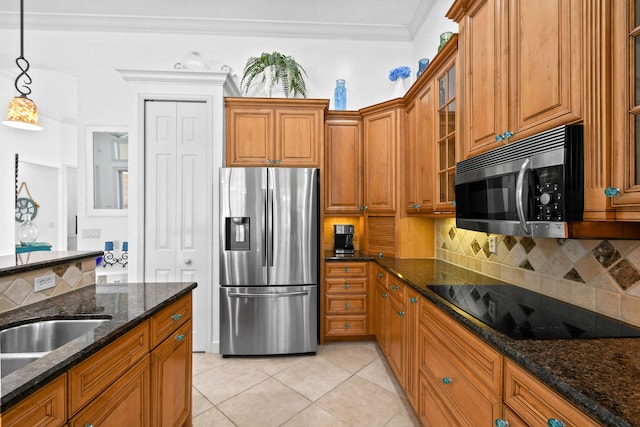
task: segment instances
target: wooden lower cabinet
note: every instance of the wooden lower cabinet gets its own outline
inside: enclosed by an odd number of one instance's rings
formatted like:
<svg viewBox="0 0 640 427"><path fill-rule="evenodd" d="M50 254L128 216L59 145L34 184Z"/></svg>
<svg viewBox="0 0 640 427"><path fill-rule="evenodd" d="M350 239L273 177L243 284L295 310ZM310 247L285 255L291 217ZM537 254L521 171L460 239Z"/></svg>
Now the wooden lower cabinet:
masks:
<svg viewBox="0 0 640 427"><path fill-rule="evenodd" d="M190 321L182 326L151 352L151 398L152 406L151 425L159 427L190 425L191 419L191 413L192 341L192 333Z"/></svg>
<svg viewBox="0 0 640 427"><path fill-rule="evenodd" d="M329 262L325 264L324 299L324 338L366 336L370 334L368 278L368 262L343 262Z"/></svg>
<svg viewBox="0 0 640 427"><path fill-rule="evenodd" d="M66 386L67 376L64 374L43 387L21 402L1 415L0 420L0 425L4 427L20 427L32 425L39 426L55 427L64 425L67 420L67 414L66 410L67 400L67 391Z"/></svg>
<svg viewBox="0 0 640 427"><path fill-rule="evenodd" d="M406 323L407 321L406 331L405 350L406 354L404 388L407 398L413 407L417 407L419 383L418 345L418 335L419 315L420 295L414 289L407 287Z"/></svg>
<svg viewBox="0 0 640 427"><path fill-rule="evenodd" d="M126 333L96 353L84 360L57 379L39 389L30 396L1 415L0 426L46 426L51 427L67 425L71 427L98 426L102 427L153 426L187 427L191 425L192 343L192 296L188 294Z"/></svg>
<svg viewBox="0 0 640 427"><path fill-rule="evenodd" d="M149 361L149 356L147 355L117 380L103 391L68 422L70 427L98 426L103 427L144 426L149 425L150 408L149 401L150 382Z"/></svg>

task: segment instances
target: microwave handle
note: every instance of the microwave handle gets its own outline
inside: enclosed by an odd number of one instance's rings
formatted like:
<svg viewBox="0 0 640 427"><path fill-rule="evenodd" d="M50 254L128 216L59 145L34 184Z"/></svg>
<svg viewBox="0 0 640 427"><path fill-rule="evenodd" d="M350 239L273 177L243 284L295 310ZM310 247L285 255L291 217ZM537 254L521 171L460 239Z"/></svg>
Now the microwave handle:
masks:
<svg viewBox="0 0 640 427"><path fill-rule="evenodd" d="M520 223L521 227L527 235L530 235L531 233L530 227L526 220L524 209L524 179L530 160L528 157L523 163L520 168L517 178L516 185L516 192L515 196L516 208Z"/></svg>

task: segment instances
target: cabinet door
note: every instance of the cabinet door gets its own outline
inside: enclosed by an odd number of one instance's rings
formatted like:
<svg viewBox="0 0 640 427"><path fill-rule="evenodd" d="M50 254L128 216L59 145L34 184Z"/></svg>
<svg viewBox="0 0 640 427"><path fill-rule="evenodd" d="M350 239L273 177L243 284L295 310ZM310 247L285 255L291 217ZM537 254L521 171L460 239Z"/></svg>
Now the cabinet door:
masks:
<svg viewBox="0 0 640 427"><path fill-rule="evenodd" d="M191 322L188 322L172 334L151 353L151 366L152 370L151 387L151 400L152 404L151 425L160 427L169 426L182 426L186 420L191 418L191 383L192 367Z"/></svg>
<svg viewBox="0 0 640 427"><path fill-rule="evenodd" d="M434 109L432 85L428 83L421 92L411 104L406 107L407 155L406 153L407 185L406 209L408 213L427 213L433 211L433 158L434 136L433 115Z"/></svg>
<svg viewBox="0 0 640 427"><path fill-rule="evenodd" d="M268 109L233 107L228 107L226 111L226 165L230 167L235 166L268 166L268 160L276 158L274 150L275 143L274 138L275 111Z"/></svg>
<svg viewBox="0 0 640 427"><path fill-rule="evenodd" d="M63 375L38 390L12 408L2 414L0 418L0 424L4 427L41 426L56 427L64 425L67 419L66 404L67 391L66 386L66 375Z"/></svg>
<svg viewBox="0 0 640 427"><path fill-rule="evenodd" d="M455 175L457 132L456 119L457 113L456 80L456 73L455 56L445 64L442 72L438 73L436 83L437 87L436 106L431 108L436 110L435 148L436 198L433 209L438 212L454 212L455 208L453 204L455 197Z"/></svg>
<svg viewBox="0 0 640 427"><path fill-rule="evenodd" d="M467 158L502 144L496 141L496 135L500 135L508 130L508 52L507 48L508 24L506 2L499 0L480 0L473 3L460 23L460 35L459 44L463 54L465 67L463 72L464 86L463 102L465 107L463 132L464 150L463 158Z"/></svg>
<svg viewBox="0 0 640 427"><path fill-rule="evenodd" d="M405 330L406 326L405 313L405 305L401 303L393 297L388 299L389 308L387 321L388 327L388 351L387 355L389 364L400 382L403 386L403 382L405 371Z"/></svg>
<svg viewBox="0 0 640 427"><path fill-rule="evenodd" d="M147 356L139 362L93 400L81 411L69 421L69 427L82 427L91 425L103 427L144 426L150 425L149 413L150 409L149 400L150 386L149 375L149 357Z"/></svg>
<svg viewBox="0 0 640 427"><path fill-rule="evenodd" d="M280 166L295 167L320 167L321 161L321 151L324 129L324 116L322 111L301 109L277 109L275 113L275 158Z"/></svg>
<svg viewBox="0 0 640 427"><path fill-rule="evenodd" d="M375 291L375 333L378 344L385 355L387 352L387 342L388 328L387 324L388 310L388 303L389 299L386 287L377 283Z"/></svg>
<svg viewBox="0 0 640 427"><path fill-rule="evenodd" d="M582 0L549 0L542 2L529 2L517 0L509 0L509 42L510 86L509 107L510 113L509 130L516 133L518 139L563 124L579 120L582 116L581 110L582 74Z"/></svg>
<svg viewBox="0 0 640 427"><path fill-rule="evenodd" d="M396 183L397 169L396 165L397 155L396 151L399 139L399 124L400 119L399 108L391 108L364 117L364 160L365 182L365 205L369 214L382 213L394 213L396 209Z"/></svg>
<svg viewBox="0 0 640 427"><path fill-rule="evenodd" d="M406 309L406 313L405 362L405 373L404 390L410 403L417 412L418 408L419 373L418 350L418 336L419 314L419 309L420 295L412 288L407 288L407 294L408 300Z"/></svg>
<svg viewBox="0 0 640 427"><path fill-rule="evenodd" d="M325 167L324 171L325 195L325 214L330 215L355 214L361 214L363 193L362 170L363 155L362 150L362 121L358 113L340 116L329 112L325 128Z"/></svg>

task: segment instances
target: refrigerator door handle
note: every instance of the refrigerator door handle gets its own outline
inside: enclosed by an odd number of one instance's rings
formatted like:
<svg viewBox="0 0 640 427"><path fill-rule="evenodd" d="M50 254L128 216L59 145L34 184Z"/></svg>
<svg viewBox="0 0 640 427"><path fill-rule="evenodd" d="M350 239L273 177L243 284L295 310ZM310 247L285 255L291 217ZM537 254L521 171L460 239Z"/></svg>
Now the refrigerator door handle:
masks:
<svg viewBox="0 0 640 427"><path fill-rule="evenodd" d="M274 239L275 241L274 232L274 199L274 193L273 189L269 189L267 197L268 215L269 220L267 233L269 238L268 241L269 246L268 257L268 263L269 267L274 267Z"/></svg>
<svg viewBox="0 0 640 427"><path fill-rule="evenodd" d="M230 292L228 294L229 297L238 298L254 298L277 297L286 297L295 296L308 295L310 292L306 291L299 291L280 293L262 293L258 294L252 293Z"/></svg>
<svg viewBox="0 0 640 427"><path fill-rule="evenodd" d="M267 209L268 205L267 190L263 190L263 198L264 208L262 212L261 230L262 236L263 251L262 252L262 266L265 267L267 266Z"/></svg>

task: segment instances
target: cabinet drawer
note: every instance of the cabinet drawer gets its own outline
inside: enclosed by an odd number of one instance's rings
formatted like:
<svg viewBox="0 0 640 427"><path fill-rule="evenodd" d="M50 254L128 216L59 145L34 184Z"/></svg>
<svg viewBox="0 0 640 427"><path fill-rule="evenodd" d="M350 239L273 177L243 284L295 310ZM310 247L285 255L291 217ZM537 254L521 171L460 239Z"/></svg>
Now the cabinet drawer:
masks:
<svg viewBox="0 0 640 427"><path fill-rule="evenodd" d="M326 295L325 298L326 303L325 306L326 314L367 314L367 294L355 294L353 295Z"/></svg>
<svg viewBox="0 0 640 427"><path fill-rule="evenodd" d="M110 385L139 360L149 352L149 322L144 322L115 341L102 350L88 358L80 364L69 371L68 385L69 391L69 415L72 415Z"/></svg>
<svg viewBox="0 0 640 427"><path fill-rule="evenodd" d="M529 425L546 425L549 419L554 418L563 422L566 427L577 426L595 426L599 425L570 403L511 361L506 359L505 366L505 392L504 401L511 409Z"/></svg>
<svg viewBox="0 0 640 427"><path fill-rule="evenodd" d="M325 277L367 277L367 262L327 262L325 265Z"/></svg>
<svg viewBox="0 0 640 427"><path fill-rule="evenodd" d="M422 360L426 362L427 368L420 373L426 377L438 396L442 399L449 412L454 414L453 419L458 420L461 425L476 426L493 425L494 421L502 415L502 402L499 396L489 388L470 371L466 368L467 358L458 359L459 355L451 351L446 344L421 325L421 333L425 335L427 345L422 346L421 350L423 354Z"/></svg>
<svg viewBox="0 0 640 427"><path fill-rule="evenodd" d="M341 316L331 315L327 315L325 322L325 336L339 336L360 335L367 334L367 315L347 315Z"/></svg>
<svg viewBox="0 0 640 427"><path fill-rule="evenodd" d="M334 278L332 279L325 279L327 293L343 293L347 292L352 293L367 293L367 278Z"/></svg>
<svg viewBox="0 0 640 427"><path fill-rule="evenodd" d="M66 385L66 375L63 375L41 388L24 400L1 415L0 420L0 425L4 427L18 427L31 425L38 426L47 426L54 427L63 425L67 422L66 403L67 392Z"/></svg>
<svg viewBox="0 0 640 427"><path fill-rule="evenodd" d="M444 314L433 304L424 299L420 305L420 324L428 330L442 343L448 348L450 352L458 357L462 366L470 372L490 389L500 397L502 393L502 356L451 318ZM420 363L421 369L430 366L431 360L421 358Z"/></svg>
<svg viewBox="0 0 640 427"><path fill-rule="evenodd" d="M382 287L387 290L388 280L388 272L382 268L375 264L372 270L373 274L373 279L377 285Z"/></svg>
<svg viewBox="0 0 640 427"><path fill-rule="evenodd" d="M149 425L150 415L150 370L149 355L117 379L115 383L108 388L70 420L69 427L103 426L144 426Z"/></svg>
<svg viewBox="0 0 640 427"><path fill-rule="evenodd" d="M173 303L155 315L151 319L151 344L152 348L156 346L174 332L178 328L191 318L192 308L192 296L190 292L188 295Z"/></svg>
<svg viewBox="0 0 640 427"><path fill-rule="evenodd" d="M395 298L404 304L405 302L406 285L402 282L394 277L390 277L389 282L388 289L389 295Z"/></svg>

